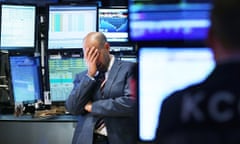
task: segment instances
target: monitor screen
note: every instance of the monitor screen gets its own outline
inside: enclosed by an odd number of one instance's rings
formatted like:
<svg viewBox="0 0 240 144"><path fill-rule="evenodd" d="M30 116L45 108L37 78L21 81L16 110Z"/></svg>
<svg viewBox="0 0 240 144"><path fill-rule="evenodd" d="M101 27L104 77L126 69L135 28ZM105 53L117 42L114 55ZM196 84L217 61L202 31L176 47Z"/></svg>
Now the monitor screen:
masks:
<svg viewBox="0 0 240 144"><path fill-rule="evenodd" d="M44 6L51 3L56 3L61 1L59 0L0 0L0 2L8 3L21 4L34 4L38 6Z"/></svg>
<svg viewBox="0 0 240 144"><path fill-rule="evenodd" d="M127 42L128 40L128 8L126 7L102 7L98 9L98 21L99 25L98 26L98 30L99 32L103 32L106 35L108 42Z"/></svg>
<svg viewBox="0 0 240 144"><path fill-rule="evenodd" d="M72 5L68 4L70 5L49 5L48 15L49 17L48 39L48 49L67 49L82 48L82 42L83 38L88 34L86 33L92 32L97 30L97 5Z"/></svg>
<svg viewBox="0 0 240 144"><path fill-rule="evenodd" d="M36 6L32 5L18 5L2 4L1 7L1 49L5 50L18 49L29 49L34 50L35 46L36 28Z"/></svg>
<svg viewBox="0 0 240 144"><path fill-rule="evenodd" d="M130 44L125 44L127 45L121 44L123 45L111 45L110 48L110 52L118 52L131 51L135 51L135 46Z"/></svg>
<svg viewBox="0 0 240 144"><path fill-rule="evenodd" d="M152 2L140 2L137 0L130 0L129 5L129 37L131 41L136 42L159 42L159 41L172 43L174 41L194 42L205 43L205 41L210 23L209 18L209 14L211 7L210 3L188 3L166 4L160 4Z"/></svg>
<svg viewBox="0 0 240 144"><path fill-rule="evenodd" d="M9 56L10 66L11 81L13 92L14 102L17 103L21 103L27 101L31 101L42 100L42 83L40 59L40 57L28 56L24 56L20 55L22 56Z"/></svg>
<svg viewBox="0 0 240 144"><path fill-rule="evenodd" d="M215 66L212 51L208 48L189 48L191 47L183 48L168 48L158 47L160 48L152 47L141 47L139 50L139 89L139 116L139 137L141 141L152 141L155 139L156 129L158 125L158 120L160 112L160 108L163 100L170 94L177 90L182 89L192 84L200 82L204 80L208 76Z"/></svg>
<svg viewBox="0 0 240 144"><path fill-rule="evenodd" d="M119 59L123 61L125 61L137 63L137 57L133 55L126 55L119 58Z"/></svg>
<svg viewBox="0 0 240 144"><path fill-rule="evenodd" d="M81 72L85 70L87 70L87 66L82 56L78 54L70 54L66 55L62 54L49 54L48 57L48 73L50 97L52 104L63 104L68 97L73 87L73 81L75 77L76 74Z"/></svg>

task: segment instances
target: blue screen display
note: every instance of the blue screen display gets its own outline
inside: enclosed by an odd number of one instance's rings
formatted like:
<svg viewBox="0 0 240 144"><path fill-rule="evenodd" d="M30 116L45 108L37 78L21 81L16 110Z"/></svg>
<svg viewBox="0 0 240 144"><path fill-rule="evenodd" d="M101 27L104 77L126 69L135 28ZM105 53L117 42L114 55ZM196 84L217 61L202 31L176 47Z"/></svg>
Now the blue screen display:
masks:
<svg viewBox="0 0 240 144"><path fill-rule="evenodd" d="M122 8L116 7L118 8L110 7L108 8L99 8L98 11L98 16L99 22L98 31L103 32L106 36L109 42L127 42L128 40L128 9L126 8Z"/></svg>
<svg viewBox="0 0 240 144"><path fill-rule="evenodd" d="M10 61L11 81L13 89L13 95L15 103L21 103L25 101L30 101L39 100L43 97L41 95L42 91L42 87L41 86L42 82L41 80L40 57L26 56L11 56L9 57Z"/></svg>
<svg viewBox="0 0 240 144"><path fill-rule="evenodd" d="M139 3L135 3L134 0L131 0L129 6L129 30L130 40L135 42L142 41L177 41L181 40L192 41L201 41L206 39L209 26L210 26L209 16L209 12L212 6L208 3L191 3L169 4L165 4Z"/></svg>

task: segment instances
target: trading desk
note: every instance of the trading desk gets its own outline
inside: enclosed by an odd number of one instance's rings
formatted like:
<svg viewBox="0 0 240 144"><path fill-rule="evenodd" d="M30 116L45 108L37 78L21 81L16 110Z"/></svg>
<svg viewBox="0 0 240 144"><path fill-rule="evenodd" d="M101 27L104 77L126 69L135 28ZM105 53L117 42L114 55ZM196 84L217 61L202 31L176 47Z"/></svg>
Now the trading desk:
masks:
<svg viewBox="0 0 240 144"><path fill-rule="evenodd" d="M42 118L34 118L30 115L24 115L17 117L12 114L13 115L1 115L0 113L0 140L2 144L70 144L71 142L75 127L77 122L77 118L76 116L68 115L59 115L50 117Z"/></svg>

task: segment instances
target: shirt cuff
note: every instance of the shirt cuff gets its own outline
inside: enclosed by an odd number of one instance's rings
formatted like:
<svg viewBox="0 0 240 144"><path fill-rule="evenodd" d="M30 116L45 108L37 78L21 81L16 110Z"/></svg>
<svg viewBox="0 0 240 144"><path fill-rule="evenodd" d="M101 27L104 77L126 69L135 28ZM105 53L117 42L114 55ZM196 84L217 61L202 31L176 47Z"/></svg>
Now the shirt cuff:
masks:
<svg viewBox="0 0 240 144"><path fill-rule="evenodd" d="M87 74L86 74L88 78L95 81L95 78L91 76L90 76Z"/></svg>

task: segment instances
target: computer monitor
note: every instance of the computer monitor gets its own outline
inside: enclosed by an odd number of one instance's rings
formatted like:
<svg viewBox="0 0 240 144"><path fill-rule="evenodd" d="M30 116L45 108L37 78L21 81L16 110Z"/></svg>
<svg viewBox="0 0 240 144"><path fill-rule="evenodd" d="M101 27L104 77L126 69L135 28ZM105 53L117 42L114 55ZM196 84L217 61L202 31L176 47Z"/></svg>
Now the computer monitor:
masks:
<svg viewBox="0 0 240 144"><path fill-rule="evenodd" d="M36 10L37 12L36 7L35 5L19 4L1 4L1 47L0 49L5 50L34 50L36 45L36 25L37 21Z"/></svg>
<svg viewBox="0 0 240 144"><path fill-rule="evenodd" d="M156 129L158 125L159 115L161 115L160 111L161 105L164 99L172 93L177 90L182 89L190 85L203 81L211 72L215 66L212 52L209 48L197 47L175 48L153 47L141 47L138 54L139 62L139 81L138 92L139 96L138 100L139 104L138 106L139 111L138 115L139 123L139 141L154 141L156 134Z"/></svg>
<svg viewBox="0 0 240 144"><path fill-rule="evenodd" d="M13 93L14 103L16 104L20 104L26 102L34 102L38 100L43 100L42 93L42 75L41 70L40 57L38 57L27 55L11 55L9 56L10 68L10 73L12 89Z"/></svg>
<svg viewBox="0 0 240 144"><path fill-rule="evenodd" d="M49 21L48 28L48 49L69 49L82 48L82 42L83 38L87 35L87 33L96 31L97 29L97 4L95 5L83 5L77 4L58 4L60 5L54 4L56 5L49 5L48 10Z"/></svg>
<svg viewBox="0 0 240 144"><path fill-rule="evenodd" d="M84 59L83 58L82 54L75 52L62 52L64 53L59 53L55 54L48 53L48 73L48 81L49 85L50 97L52 104L53 105L64 105L65 101L68 97L73 87L73 81L77 73L79 73L85 70L87 70L87 66Z"/></svg>
<svg viewBox="0 0 240 144"><path fill-rule="evenodd" d="M131 52L132 50L132 52L136 50L134 45L127 43L119 45L111 45L110 48L110 52Z"/></svg>
<svg viewBox="0 0 240 144"><path fill-rule="evenodd" d="M113 6L109 7L111 6L107 7L100 7L98 10L98 21L99 25L98 26L98 30L99 32L103 32L106 35L108 42L113 43L129 42L128 41L128 8L123 6L121 7Z"/></svg>
<svg viewBox="0 0 240 144"><path fill-rule="evenodd" d="M118 58L122 61L125 61L137 63L137 57L134 55L125 55Z"/></svg>
<svg viewBox="0 0 240 144"><path fill-rule="evenodd" d="M135 0L129 0L129 37L130 41L134 42L143 43L149 43L151 44L155 42L157 43L161 42L161 44L171 44L171 45L175 44L179 45L180 44L186 44L190 43L190 45L197 43L205 44L208 30L209 26L210 26L209 13L211 9L211 3L190 3L184 2L186 3L164 4L160 4L154 1L150 1L146 2Z"/></svg>
<svg viewBox="0 0 240 144"><path fill-rule="evenodd" d="M22 4L33 4L39 6L44 6L51 3L56 3L61 1L59 0L0 0L0 2L7 3Z"/></svg>

